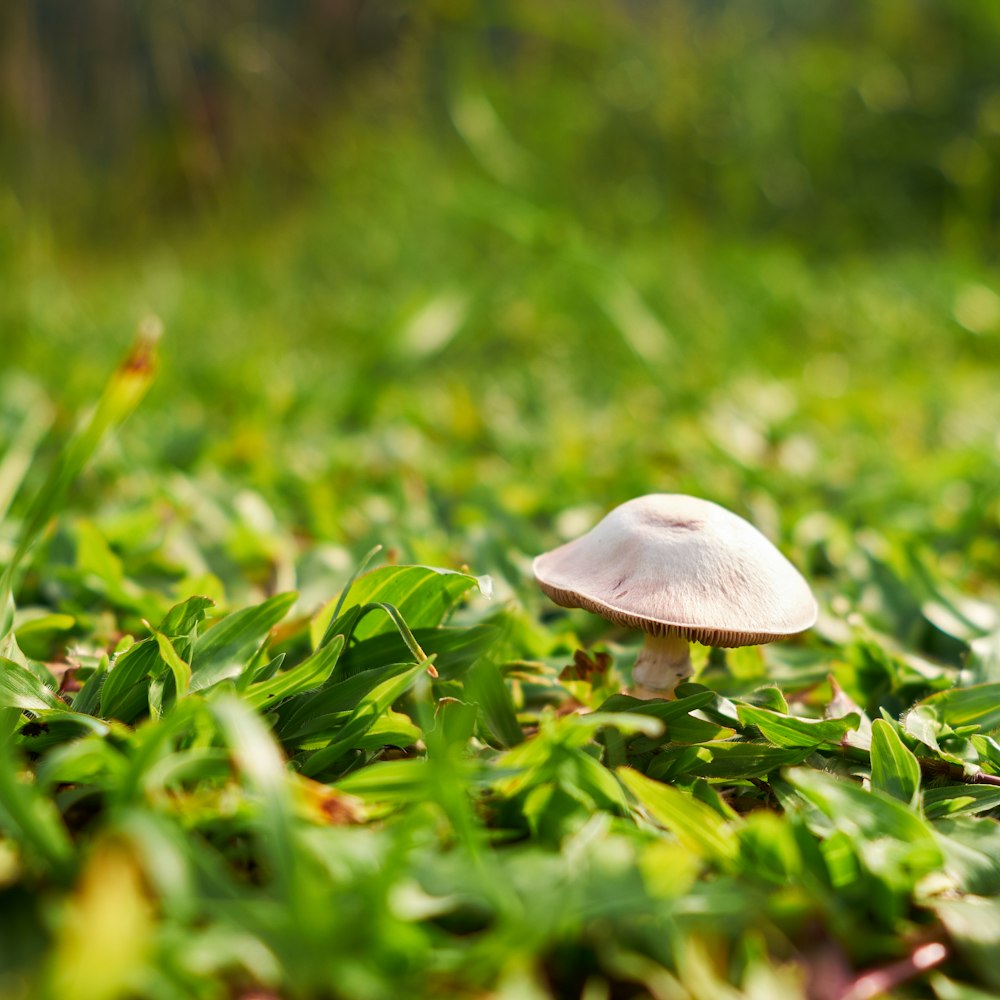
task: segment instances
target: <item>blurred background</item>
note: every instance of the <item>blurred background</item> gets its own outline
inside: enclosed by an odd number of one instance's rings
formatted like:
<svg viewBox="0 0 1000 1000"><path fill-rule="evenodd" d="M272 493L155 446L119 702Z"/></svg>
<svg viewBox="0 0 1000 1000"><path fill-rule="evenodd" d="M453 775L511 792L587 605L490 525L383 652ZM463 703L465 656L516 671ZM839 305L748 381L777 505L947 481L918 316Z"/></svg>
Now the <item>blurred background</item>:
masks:
<svg viewBox="0 0 1000 1000"><path fill-rule="evenodd" d="M0 447L34 424L54 442L98 391L145 315L164 325L162 373L150 398L76 493L80 516L93 517L116 554L180 590L210 578L232 600L289 584L321 592L373 541L392 545L400 557L491 572L516 589L532 552L586 528L609 506L644 491L696 492L749 516L817 576L848 568L857 547L919 549L979 589L999 558L1000 358L1000 6L990 0L758 0L602 0L383 2L356 0L227 0L163 4L105 0L8 0L0 13Z"/></svg>

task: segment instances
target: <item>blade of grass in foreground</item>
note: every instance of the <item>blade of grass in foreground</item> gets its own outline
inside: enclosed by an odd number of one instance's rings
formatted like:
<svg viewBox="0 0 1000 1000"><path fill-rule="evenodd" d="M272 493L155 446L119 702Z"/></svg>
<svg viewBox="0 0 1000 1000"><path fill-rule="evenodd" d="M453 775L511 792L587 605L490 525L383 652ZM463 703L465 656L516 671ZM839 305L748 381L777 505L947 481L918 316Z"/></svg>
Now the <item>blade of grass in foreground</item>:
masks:
<svg viewBox="0 0 1000 1000"><path fill-rule="evenodd" d="M0 735L0 814L6 834L11 836L29 856L34 858L59 881L68 881L73 869L73 851L69 835L52 801L40 794L31 781L21 780L20 763L10 736L6 732Z"/></svg>
<svg viewBox="0 0 1000 1000"><path fill-rule="evenodd" d="M29 507L12 557L0 577L0 655L10 655L12 648L13 601L24 559L49 522L59 511L68 489L108 435L120 426L137 406L151 384L156 369L156 344L162 331L158 319L150 318L143 322L129 353L110 378L90 417L62 449L48 477Z"/></svg>
<svg viewBox="0 0 1000 1000"><path fill-rule="evenodd" d="M31 414L24 422L20 430L0 459L0 523L3 520L20 488L34 458L35 452L50 429L53 421L53 411L47 399L40 392L30 402Z"/></svg>

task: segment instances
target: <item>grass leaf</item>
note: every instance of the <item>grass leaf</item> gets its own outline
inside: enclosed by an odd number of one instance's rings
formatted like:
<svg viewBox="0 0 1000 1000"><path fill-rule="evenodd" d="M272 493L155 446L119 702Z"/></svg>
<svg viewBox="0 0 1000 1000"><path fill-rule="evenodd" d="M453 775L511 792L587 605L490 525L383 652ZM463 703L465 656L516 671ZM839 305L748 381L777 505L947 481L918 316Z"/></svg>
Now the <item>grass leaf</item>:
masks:
<svg viewBox="0 0 1000 1000"><path fill-rule="evenodd" d="M918 704L917 708L926 706L934 709L941 721L954 727L970 725L979 726L985 733L1000 729L1000 681L962 688L955 688L930 696Z"/></svg>
<svg viewBox="0 0 1000 1000"><path fill-rule="evenodd" d="M336 665L344 646L344 636L336 636L327 645L323 646L301 663L286 671L280 672L269 679L250 685L243 695L243 701L257 709L273 706L285 698L320 687L330 676Z"/></svg>
<svg viewBox="0 0 1000 1000"><path fill-rule="evenodd" d="M673 833L684 847L697 856L727 864L734 860L738 851L737 842L728 829L728 824L709 806L680 789L654 781L634 770L622 767L617 769L616 774L625 787L649 813L655 821Z"/></svg>
<svg viewBox="0 0 1000 1000"><path fill-rule="evenodd" d="M192 670L192 690L202 690L227 677L239 675L246 666L246 661L267 636L271 629L283 619L297 599L298 594L292 592L276 595L257 605L234 612L223 618L195 641L191 662Z"/></svg>
<svg viewBox="0 0 1000 1000"><path fill-rule="evenodd" d="M37 860L56 881L66 881L76 866L72 843L53 802L21 777L21 763L16 754L10 737L5 733L0 733L0 830L19 844L26 855Z"/></svg>
<svg viewBox="0 0 1000 1000"><path fill-rule="evenodd" d="M314 777L333 764L349 750L357 746L357 742L370 730L380 716L400 697L414 685L420 675L426 671L426 661L407 666L405 670L383 681L362 698L337 735L328 746L312 754L303 764L302 772L308 776Z"/></svg>
<svg viewBox="0 0 1000 1000"><path fill-rule="evenodd" d="M741 703L738 707L739 720L743 725L756 727L769 742L778 747L814 747L826 744L839 745L847 732L856 729L861 719L855 712L841 718L824 720L804 719Z"/></svg>
<svg viewBox="0 0 1000 1000"><path fill-rule="evenodd" d="M363 606L393 606L410 629L438 626L444 621L460 601L471 591L478 588L482 591L485 585L477 578L468 574L424 566L409 565L405 566L386 566L371 570L355 579L350 591L351 603ZM385 632L393 626L377 617L367 617L355 630L359 641Z"/></svg>
<svg viewBox="0 0 1000 1000"><path fill-rule="evenodd" d="M918 805L921 776L919 764L915 756L904 744L894 727L884 720L878 719L872 725L871 761L872 767L871 781L874 790L885 793L914 807Z"/></svg>
<svg viewBox="0 0 1000 1000"><path fill-rule="evenodd" d="M0 578L0 612L9 608L15 590L24 559L49 522L59 511L67 491L106 437L125 421L148 390L156 369L156 344L160 331L158 321L150 321L142 327L128 355L112 375L89 418L60 452L44 484L30 505L24 518L13 555L8 560ZM0 614L0 654L6 654L4 644L10 625L9 617L5 624Z"/></svg>

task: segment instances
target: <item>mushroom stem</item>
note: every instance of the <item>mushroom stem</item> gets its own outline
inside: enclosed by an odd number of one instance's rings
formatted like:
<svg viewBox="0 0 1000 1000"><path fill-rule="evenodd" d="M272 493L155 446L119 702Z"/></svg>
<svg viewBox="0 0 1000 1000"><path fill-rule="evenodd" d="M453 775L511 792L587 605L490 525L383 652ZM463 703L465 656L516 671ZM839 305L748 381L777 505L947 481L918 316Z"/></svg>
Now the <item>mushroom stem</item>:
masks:
<svg viewBox="0 0 1000 1000"><path fill-rule="evenodd" d="M639 654L633 669L633 697L646 699L659 698L672 699L677 685L692 674L688 640L678 635L655 636L647 633L643 647Z"/></svg>

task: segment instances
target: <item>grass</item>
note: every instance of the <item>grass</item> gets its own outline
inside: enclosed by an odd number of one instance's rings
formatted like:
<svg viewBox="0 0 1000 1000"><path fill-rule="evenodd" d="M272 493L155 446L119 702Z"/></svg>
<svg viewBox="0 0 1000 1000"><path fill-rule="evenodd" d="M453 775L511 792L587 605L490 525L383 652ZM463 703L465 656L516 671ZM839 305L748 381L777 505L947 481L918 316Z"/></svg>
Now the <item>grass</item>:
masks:
<svg viewBox="0 0 1000 1000"><path fill-rule="evenodd" d="M526 60L512 77L454 68L446 133L408 102L410 79L388 78L316 142L310 186L272 214L239 189L188 230L141 232L127 252L82 248L14 199L2 200L5 363L0 379L0 559L5 567L0 723L0 995L16 998L437 997L561 998L860 997L882 992L942 1000L1000 995L995 955L1000 942L1000 710L998 346L997 274L962 209L929 241L931 209L883 241L826 223L813 238L797 215L749 207L746 178L768 161L765 134L744 135L747 170L713 163L706 176L732 217L723 220L690 193L681 213L659 189L660 167L635 157L664 130L704 119L728 91L670 92L647 119L582 97L580 59L612 71L619 51L579 24L561 63ZM554 608L531 581L530 557L586 529L618 501L653 491L692 493L721 503L757 523L809 578L821 605L818 627L792 642L728 651L695 647L696 675L673 702L639 702L625 695L639 639L591 615ZM869 72L875 51L838 61L809 37L767 73ZM128 328L152 311L165 328L155 381L147 337L129 363ZM804 163L831 183L841 154L805 146ZM550 88L537 118L522 117L525 80ZM843 209L855 221L889 189L875 186ZM717 85L732 57L702 49ZM610 91L628 98L628 73Z"/></svg>

